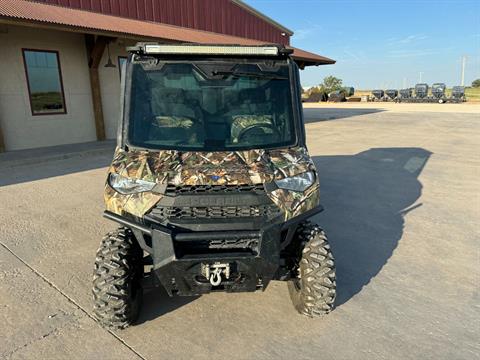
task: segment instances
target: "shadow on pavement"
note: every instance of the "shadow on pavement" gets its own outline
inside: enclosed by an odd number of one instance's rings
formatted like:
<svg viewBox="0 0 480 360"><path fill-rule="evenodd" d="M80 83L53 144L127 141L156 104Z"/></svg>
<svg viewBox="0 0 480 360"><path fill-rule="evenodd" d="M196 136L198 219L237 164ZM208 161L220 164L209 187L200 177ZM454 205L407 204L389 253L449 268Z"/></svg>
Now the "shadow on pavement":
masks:
<svg viewBox="0 0 480 360"><path fill-rule="evenodd" d="M386 111L383 109L367 108L325 108L321 107L319 108L304 108L304 120L306 124L310 123L340 119L357 116L364 115Z"/></svg>
<svg viewBox="0 0 480 360"><path fill-rule="evenodd" d="M0 158L0 187L10 185L17 184L44 179L108 167L112 161L113 155L113 148L111 149L104 149L93 152L70 154L64 156L66 157L59 156L52 159L42 159L20 162L2 161Z"/></svg>
<svg viewBox="0 0 480 360"><path fill-rule="evenodd" d="M152 288L144 290L143 300L143 304L137 324L139 324L153 320L177 309L199 298L199 296L178 296L170 297L162 286L157 288Z"/></svg>
<svg viewBox="0 0 480 360"><path fill-rule="evenodd" d="M337 305L341 305L358 293L378 274L392 255L402 236L404 223L404 215L420 206L415 201L421 197L422 185L418 178L432 152L420 148L378 148L368 150L352 156L319 156L313 157L320 175L321 189L321 203L327 209L316 218L324 228L329 236L336 261L337 273ZM147 322L183 306L197 299L199 297L169 297L162 288L152 288L145 291L143 309L140 315L139 323Z"/></svg>
<svg viewBox="0 0 480 360"><path fill-rule="evenodd" d="M336 261L337 273L337 306L345 303L356 294L376 276L392 255L402 236L404 224L404 215L422 205L414 203L421 197L422 185L418 177L432 153L422 148L375 148L350 156L319 156L313 157L320 175L321 191L321 202L326 210L316 218L325 229L330 240Z"/></svg>

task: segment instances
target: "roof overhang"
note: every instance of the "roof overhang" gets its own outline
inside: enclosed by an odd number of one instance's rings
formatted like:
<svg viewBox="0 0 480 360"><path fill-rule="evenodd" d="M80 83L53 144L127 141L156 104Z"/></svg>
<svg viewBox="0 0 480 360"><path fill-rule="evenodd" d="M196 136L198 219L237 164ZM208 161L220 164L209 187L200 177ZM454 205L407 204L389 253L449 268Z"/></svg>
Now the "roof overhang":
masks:
<svg viewBox="0 0 480 360"><path fill-rule="evenodd" d="M0 0L0 23L18 25L40 27L51 29L116 37L138 40L211 44L265 45L265 43L257 40L169 25L129 19L69 8L21 0ZM301 67L312 65L334 64L334 60L293 47L294 52L292 56Z"/></svg>

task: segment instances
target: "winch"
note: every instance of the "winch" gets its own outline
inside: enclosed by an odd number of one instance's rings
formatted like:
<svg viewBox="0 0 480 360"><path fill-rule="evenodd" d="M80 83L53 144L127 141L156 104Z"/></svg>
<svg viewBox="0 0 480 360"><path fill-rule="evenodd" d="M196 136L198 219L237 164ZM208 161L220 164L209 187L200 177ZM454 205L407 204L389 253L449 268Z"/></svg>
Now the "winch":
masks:
<svg viewBox="0 0 480 360"><path fill-rule="evenodd" d="M214 264L202 264L201 270L203 276L209 280L212 286L217 286L221 284L222 280L222 274L224 275L225 279L229 280L230 274L230 264L226 263L215 262Z"/></svg>

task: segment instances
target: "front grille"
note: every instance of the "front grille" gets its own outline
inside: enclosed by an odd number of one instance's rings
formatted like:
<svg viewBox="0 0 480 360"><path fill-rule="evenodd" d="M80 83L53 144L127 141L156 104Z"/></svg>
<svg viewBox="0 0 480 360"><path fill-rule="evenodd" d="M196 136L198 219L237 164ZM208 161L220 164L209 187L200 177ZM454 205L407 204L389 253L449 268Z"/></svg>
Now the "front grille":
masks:
<svg viewBox="0 0 480 360"><path fill-rule="evenodd" d="M260 194L265 193L264 189L263 184L257 184L253 185L200 185L182 186L168 185L165 191L165 195L170 196L188 195L197 194L202 194L241 193L251 193Z"/></svg>
<svg viewBox="0 0 480 360"><path fill-rule="evenodd" d="M278 215L280 211L279 208L274 205L259 205L255 206L220 206L198 207L174 207L158 206L151 210L151 215L163 219L212 219L233 218L256 217L272 217Z"/></svg>

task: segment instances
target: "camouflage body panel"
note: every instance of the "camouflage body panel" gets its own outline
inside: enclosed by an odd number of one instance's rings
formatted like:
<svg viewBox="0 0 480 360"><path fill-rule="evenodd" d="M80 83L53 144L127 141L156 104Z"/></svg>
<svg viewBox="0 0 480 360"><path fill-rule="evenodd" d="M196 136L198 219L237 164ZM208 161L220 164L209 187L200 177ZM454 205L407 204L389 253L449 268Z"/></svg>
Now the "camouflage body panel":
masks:
<svg viewBox="0 0 480 360"><path fill-rule="evenodd" d="M168 116L156 116L152 123L152 127L150 131L153 138L165 139L165 135L169 130L175 132L168 135L173 138L180 139L189 144L196 144L198 135L202 133L202 129L191 119L186 117Z"/></svg>
<svg viewBox="0 0 480 360"><path fill-rule="evenodd" d="M305 212L319 205L320 196L318 180L314 185L309 188L303 193L281 189L277 189L271 192L269 195L273 202L283 210L285 214L285 220L288 220Z"/></svg>
<svg viewBox="0 0 480 360"><path fill-rule="evenodd" d="M301 147L291 149L271 151L270 155L270 159L275 169L275 180L279 180L284 178L291 177L309 171L313 171L316 175L315 183L302 193L283 189L277 189L268 194L272 201L284 211L286 221L305 212L319 205L320 197L320 193L318 176L314 165L306 149Z"/></svg>
<svg viewBox="0 0 480 360"><path fill-rule="evenodd" d="M105 187L104 198L106 206L106 210L110 211L119 215L124 215L128 213L141 218L144 215L161 199L161 195L150 192L145 192L127 195L117 192L107 183Z"/></svg>
<svg viewBox="0 0 480 360"><path fill-rule="evenodd" d="M233 121L231 127L231 138L233 143L238 143L243 131L250 128L255 127L262 127L267 131L271 129L273 123L272 116L268 115L256 116L258 115L238 115L233 117Z"/></svg>
<svg viewBox="0 0 480 360"><path fill-rule="evenodd" d="M194 123L191 119L183 117L169 116L157 116L154 121L152 125L161 128L183 128L188 129L192 127Z"/></svg>
<svg viewBox="0 0 480 360"><path fill-rule="evenodd" d="M314 165L305 148L301 147L273 150L256 150L225 152L180 152L172 150L151 151L143 150L135 150L125 151L117 147L109 172L118 174L126 177L158 183L165 183L173 185L248 185L263 184L300 174L307 171L312 171L316 173ZM129 195L120 194L110 187L107 180L105 191L106 209L120 215L127 213L141 217L151 210L163 195L152 192L147 192ZM319 202L319 184L317 178L315 183L303 193L278 189L267 194L277 206L282 209L287 220L317 206Z"/></svg>

